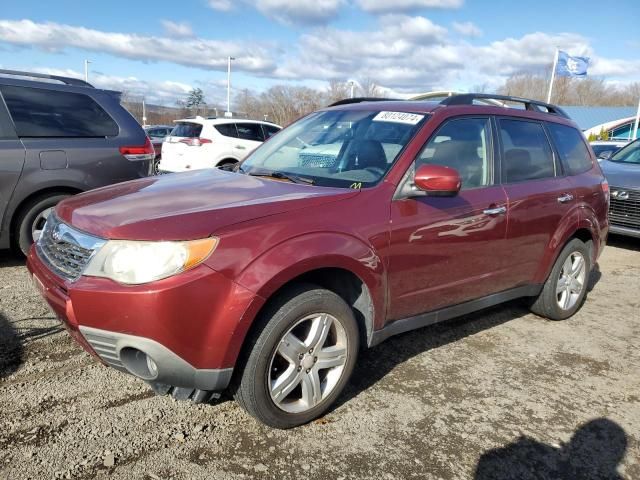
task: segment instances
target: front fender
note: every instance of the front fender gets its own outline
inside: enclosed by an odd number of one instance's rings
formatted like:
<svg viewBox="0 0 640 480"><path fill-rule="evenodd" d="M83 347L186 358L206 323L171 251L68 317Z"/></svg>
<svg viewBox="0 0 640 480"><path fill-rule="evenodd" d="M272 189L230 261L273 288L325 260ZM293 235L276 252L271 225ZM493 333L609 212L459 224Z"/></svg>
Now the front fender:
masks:
<svg viewBox="0 0 640 480"><path fill-rule="evenodd" d="M374 250L356 237L340 233L313 233L292 238L270 249L252 261L235 279L239 285L257 294L258 299L243 316L233 334L231 345L242 345L249 329L260 309L271 296L290 281L301 275L318 269L337 268L346 270L357 276L366 286L372 305L372 313L367 326L367 334L383 325L386 308L386 275L382 260ZM229 352L229 358L235 358L239 353L239 349L234 352Z"/></svg>

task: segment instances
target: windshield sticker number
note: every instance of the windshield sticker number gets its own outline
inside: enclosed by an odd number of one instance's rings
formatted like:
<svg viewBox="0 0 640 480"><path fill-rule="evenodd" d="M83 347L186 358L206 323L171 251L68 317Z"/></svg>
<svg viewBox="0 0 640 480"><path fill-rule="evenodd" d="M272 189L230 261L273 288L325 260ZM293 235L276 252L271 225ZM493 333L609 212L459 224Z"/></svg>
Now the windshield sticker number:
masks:
<svg viewBox="0 0 640 480"><path fill-rule="evenodd" d="M424 115L403 112L381 111L373 118L373 121L388 122L400 123L412 125L415 125L421 121L424 117Z"/></svg>

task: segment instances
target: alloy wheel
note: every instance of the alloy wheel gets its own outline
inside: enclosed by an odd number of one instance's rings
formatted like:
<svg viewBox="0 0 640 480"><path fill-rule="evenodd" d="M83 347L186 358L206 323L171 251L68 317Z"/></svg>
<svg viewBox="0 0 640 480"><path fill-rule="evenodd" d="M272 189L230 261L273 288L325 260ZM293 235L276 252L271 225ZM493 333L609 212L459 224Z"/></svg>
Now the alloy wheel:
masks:
<svg viewBox="0 0 640 480"><path fill-rule="evenodd" d="M299 413L304 412L316 406L334 390L341 377L347 362L347 335L344 327L336 317L326 313L319 313L304 317L284 334L272 356L269 369L268 385L272 401L280 409L289 413Z"/></svg>
<svg viewBox="0 0 640 480"><path fill-rule="evenodd" d="M575 251L568 256L563 264L558 280L556 288L556 299L559 307L563 310L568 310L574 307L578 301L585 285L586 273L586 262L582 253Z"/></svg>
<svg viewBox="0 0 640 480"><path fill-rule="evenodd" d="M45 224L47 219L53 210L53 207L49 207L44 210L37 215L32 223L31 231L32 235L33 243L37 242L41 235Z"/></svg>

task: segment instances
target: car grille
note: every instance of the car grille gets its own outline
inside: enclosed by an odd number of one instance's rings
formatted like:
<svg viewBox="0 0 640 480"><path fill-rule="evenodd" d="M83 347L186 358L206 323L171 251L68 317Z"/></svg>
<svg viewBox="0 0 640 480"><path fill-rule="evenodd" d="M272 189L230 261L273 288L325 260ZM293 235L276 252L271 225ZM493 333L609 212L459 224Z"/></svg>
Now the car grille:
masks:
<svg viewBox="0 0 640 480"><path fill-rule="evenodd" d="M95 251L106 242L101 239L81 232L61 222L55 215L51 214L48 219L37 243L36 250L42 260L58 275L73 282L79 278Z"/></svg>
<svg viewBox="0 0 640 480"><path fill-rule="evenodd" d="M610 190L611 194L609 215L611 224L618 226L637 229L640 228L640 190L633 190L621 187L610 186Z"/></svg>
<svg viewBox="0 0 640 480"><path fill-rule="evenodd" d="M317 154L300 152L299 157L299 161L301 167L306 167L330 168L335 166L337 160L337 156L332 154Z"/></svg>

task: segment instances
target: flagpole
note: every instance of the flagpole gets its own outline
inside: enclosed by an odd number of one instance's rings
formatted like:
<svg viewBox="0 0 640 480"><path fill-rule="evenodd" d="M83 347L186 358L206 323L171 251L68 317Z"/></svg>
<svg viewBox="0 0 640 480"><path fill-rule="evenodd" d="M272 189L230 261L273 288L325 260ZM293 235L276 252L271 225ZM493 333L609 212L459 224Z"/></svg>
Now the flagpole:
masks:
<svg viewBox="0 0 640 480"><path fill-rule="evenodd" d="M558 60L559 52L558 48L556 48L552 70L551 78L548 91L547 99L547 103L551 103L551 99L553 86L557 65Z"/></svg>
<svg viewBox="0 0 640 480"><path fill-rule="evenodd" d="M635 125L634 130L633 139L636 139L638 131L640 119L640 102L639 100L638 107L638 108L635 121Z"/></svg>

